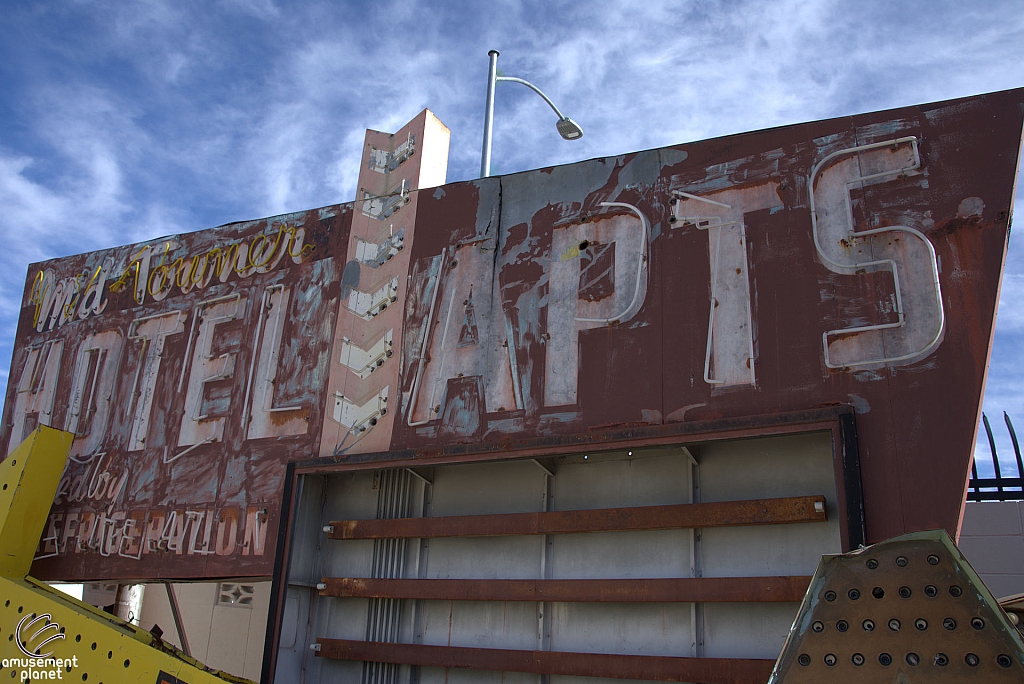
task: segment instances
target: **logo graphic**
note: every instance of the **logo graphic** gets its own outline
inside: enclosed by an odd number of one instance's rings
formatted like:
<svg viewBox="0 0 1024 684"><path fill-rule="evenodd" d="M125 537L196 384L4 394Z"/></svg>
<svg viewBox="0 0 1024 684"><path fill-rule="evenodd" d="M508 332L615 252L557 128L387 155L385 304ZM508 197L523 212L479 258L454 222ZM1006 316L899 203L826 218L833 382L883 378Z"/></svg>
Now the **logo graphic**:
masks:
<svg viewBox="0 0 1024 684"><path fill-rule="evenodd" d="M46 658L52 655L52 651L42 653L43 648L52 641L65 638L65 634L60 631L61 625L51 620L51 614L46 613L37 616L27 615L20 620L16 629L16 642L22 653L31 658ZM33 628L40 621L44 621L43 625L33 632Z"/></svg>

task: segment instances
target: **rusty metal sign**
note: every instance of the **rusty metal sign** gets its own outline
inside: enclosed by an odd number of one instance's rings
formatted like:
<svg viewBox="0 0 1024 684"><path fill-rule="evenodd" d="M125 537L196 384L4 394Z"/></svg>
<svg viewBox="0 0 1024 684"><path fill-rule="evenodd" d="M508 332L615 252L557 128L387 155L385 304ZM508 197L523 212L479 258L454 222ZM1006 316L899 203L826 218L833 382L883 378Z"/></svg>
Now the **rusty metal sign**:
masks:
<svg viewBox="0 0 1024 684"><path fill-rule="evenodd" d="M448 131L427 111L396 134L368 132L356 202L36 264L29 269L4 414L7 451L37 422L63 427L80 435L33 570L36 576L67 579L270 575L285 462L319 456L359 460L411 458L429 449L528 451L529 445L585 438L595 444L609 431L758 417L842 404L856 408L868 541L935 526L956 532L973 444L1006 244L1024 109L1024 90L1013 90L949 102L798 125L419 191L442 182Z"/></svg>
<svg viewBox="0 0 1024 684"><path fill-rule="evenodd" d="M44 576L80 577L162 577L171 558L181 564L172 574L195 576L262 573L273 555L274 517L283 464L297 453L307 453L323 411L316 378L326 370L344 263L336 254L345 240L351 209L337 206L49 262L31 269L7 406L9 447L18 444L34 422L65 427L77 435L35 563Z"/></svg>

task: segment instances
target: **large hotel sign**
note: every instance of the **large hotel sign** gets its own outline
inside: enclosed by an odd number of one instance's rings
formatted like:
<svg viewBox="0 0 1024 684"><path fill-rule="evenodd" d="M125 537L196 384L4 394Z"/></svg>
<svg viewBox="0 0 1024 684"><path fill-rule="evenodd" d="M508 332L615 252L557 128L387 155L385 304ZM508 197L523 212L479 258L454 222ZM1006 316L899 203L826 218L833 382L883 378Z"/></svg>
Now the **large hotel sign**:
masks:
<svg viewBox="0 0 1024 684"><path fill-rule="evenodd" d="M285 463L318 455L366 460L447 448L512 453L544 439L580 435L595 443L605 431L773 415L844 403L857 409L868 541L940 525L955 533L976 426L1005 251L1024 111L1024 90L1015 90L943 103L804 124L488 179L443 185L448 131L427 111L396 134L367 133L357 201L35 264L29 268L4 414L4 441L8 452L38 423L61 427L78 435L33 569L37 576L67 579L266 576L272 569Z"/></svg>

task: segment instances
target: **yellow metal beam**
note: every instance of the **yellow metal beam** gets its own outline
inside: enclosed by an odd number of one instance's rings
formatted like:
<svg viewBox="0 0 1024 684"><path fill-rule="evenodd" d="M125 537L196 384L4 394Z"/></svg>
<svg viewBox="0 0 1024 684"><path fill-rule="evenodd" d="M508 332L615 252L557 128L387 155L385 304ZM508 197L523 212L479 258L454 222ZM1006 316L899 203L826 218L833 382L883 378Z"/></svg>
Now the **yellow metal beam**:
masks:
<svg viewBox="0 0 1024 684"><path fill-rule="evenodd" d="M21 579L28 575L73 439L73 434L40 425L0 465L0 578Z"/></svg>

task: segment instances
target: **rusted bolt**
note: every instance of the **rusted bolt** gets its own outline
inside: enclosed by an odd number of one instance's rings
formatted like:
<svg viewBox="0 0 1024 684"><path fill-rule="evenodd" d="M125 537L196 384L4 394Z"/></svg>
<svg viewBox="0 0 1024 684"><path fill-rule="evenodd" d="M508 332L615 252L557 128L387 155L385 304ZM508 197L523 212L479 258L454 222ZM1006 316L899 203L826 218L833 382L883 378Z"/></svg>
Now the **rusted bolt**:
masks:
<svg viewBox="0 0 1024 684"><path fill-rule="evenodd" d="M957 585L951 585L949 588L949 592L951 596L956 597L960 597L963 592L962 588Z"/></svg>
<svg viewBox="0 0 1024 684"><path fill-rule="evenodd" d="M866 567L869 569L877 569L878 565L878 561L875 559L870 559L866 561Z"/></svg>

